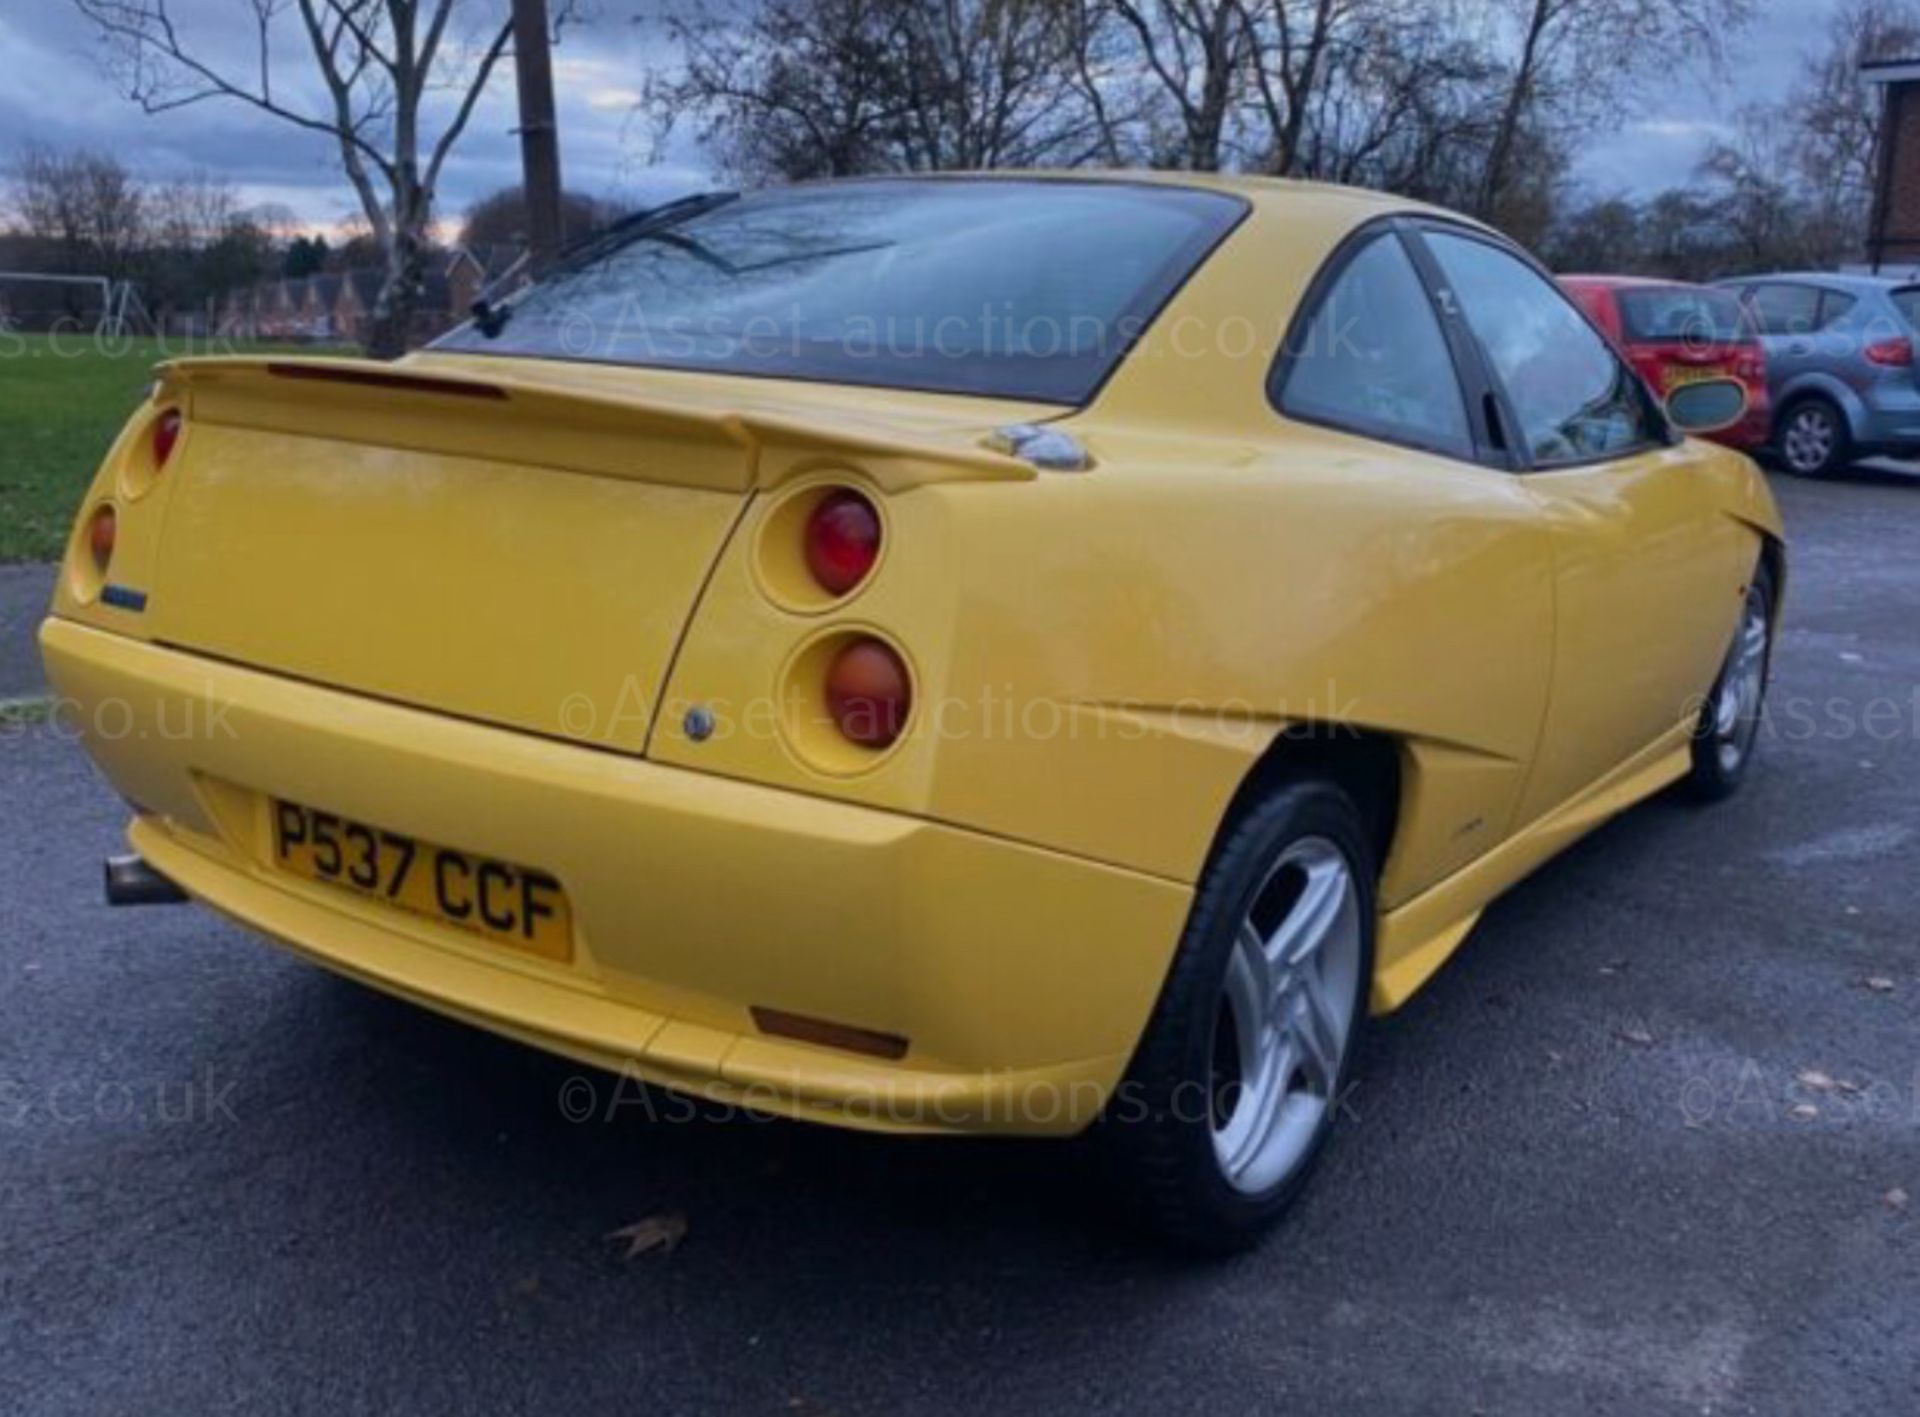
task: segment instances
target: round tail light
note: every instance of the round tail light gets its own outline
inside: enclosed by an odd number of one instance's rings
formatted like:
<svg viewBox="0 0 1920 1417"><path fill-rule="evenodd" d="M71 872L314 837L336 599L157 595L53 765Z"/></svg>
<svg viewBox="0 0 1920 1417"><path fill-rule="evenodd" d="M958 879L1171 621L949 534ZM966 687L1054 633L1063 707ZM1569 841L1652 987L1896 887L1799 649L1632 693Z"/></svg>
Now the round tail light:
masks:
<svg viewBox="0 0 1920 1417"><path fill-rule="evenodd" d="M805 531L805 553L808 569L819 586L834 596L844 595L859 585L871 571L879 555L881 543L881 523L877 510L867 498L855 491L842 489L830 493L819 502L808 518Z"/></svg>
<svg viewBox="0 0 1920 1417"><path fill-rule="evenodd" d="M864 636L847 643L833 658L825 681L828 712L841 733L852 742L868 748L883 749L893 744L904 730L911 708L911 685L908 670L900 655L882 640Z"/></svg>
<svg viewBox="0 0 1920 1417"><path fill-rule="evenodd" d="M104 574L110 562L117 542L117 513L112 505L102 505L94 513L90 521L88 531L88 543L91 554L98 570Z"/></svg>
<svg viewBox="0 0 1920 1417"><path fill-rule="evenodd" d="M162 413L153 425L151 439L152 454L156 470L164 467L172 454L177 443L182 429L183 419L179 409L168 409Z"/></svg>

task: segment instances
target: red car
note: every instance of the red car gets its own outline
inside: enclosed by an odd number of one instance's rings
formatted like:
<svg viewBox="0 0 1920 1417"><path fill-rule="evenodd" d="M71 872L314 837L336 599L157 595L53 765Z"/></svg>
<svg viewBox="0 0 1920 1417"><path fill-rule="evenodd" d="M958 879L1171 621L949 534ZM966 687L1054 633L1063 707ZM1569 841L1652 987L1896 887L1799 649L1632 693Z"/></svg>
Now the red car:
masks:
<svg viewBox="0 0 1920 1417"><path fill-rule="evenodd" d="M1680 385L1707 379L1735 377L1747 387L1750 410L1741 423L1713 437L1718 441L1747 451L1765 445L1771 433L1771 416L1765 352L1757 334L1732 291L1675 282L1612 276L1561 276L1561 285L1621 348L1632 365L1662 399Z"/></svg>

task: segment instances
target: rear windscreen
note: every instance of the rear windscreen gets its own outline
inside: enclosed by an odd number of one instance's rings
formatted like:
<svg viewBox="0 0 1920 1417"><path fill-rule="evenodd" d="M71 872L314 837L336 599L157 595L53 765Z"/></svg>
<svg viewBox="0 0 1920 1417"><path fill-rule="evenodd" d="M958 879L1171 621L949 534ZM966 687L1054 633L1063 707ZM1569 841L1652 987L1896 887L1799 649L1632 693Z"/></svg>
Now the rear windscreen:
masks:
<svg viewBox="0 0 1920 1417"><path fill-rule="evenodd" d="M1742 343L1755 338L1737 299L1730 292L1682 287L1663 287L1620 291L1618 298L1626 337L1630 342L1715 344Z"/></svg>
<svg viewBox="0 0 1920 1417"><path fill-rule="evenodd" d="M519 296L487 322L464 326L435 346L442 350L714 371L1079 404L1091 397L1164 303L1246 212L1244 201L1217 193L1140 184L1043 181L885 179L766 191L643 220Z"/></svg>
<svg viewBox="0 0 1920 1417"><path fill-rule="evenodd" d="M1917 330L1920 330L1920 285L1895 289L1890 292L1890 298L1903 318Z"/></svg>

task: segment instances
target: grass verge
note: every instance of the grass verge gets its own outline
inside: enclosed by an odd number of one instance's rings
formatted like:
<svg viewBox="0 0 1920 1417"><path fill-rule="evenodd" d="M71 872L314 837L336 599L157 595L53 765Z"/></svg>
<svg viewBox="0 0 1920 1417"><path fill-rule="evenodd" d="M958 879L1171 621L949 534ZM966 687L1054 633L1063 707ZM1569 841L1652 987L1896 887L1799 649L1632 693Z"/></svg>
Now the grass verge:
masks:
<svg viewBox="0 0 1920 1417"><path fill-rule="evenodd" d="M241 342L103 338L84 334L27 335L0 329L0 563L58 559L79 503L120 428L152 383L154 365L176 358L215 353L260 353L287 348Z"/></svg>

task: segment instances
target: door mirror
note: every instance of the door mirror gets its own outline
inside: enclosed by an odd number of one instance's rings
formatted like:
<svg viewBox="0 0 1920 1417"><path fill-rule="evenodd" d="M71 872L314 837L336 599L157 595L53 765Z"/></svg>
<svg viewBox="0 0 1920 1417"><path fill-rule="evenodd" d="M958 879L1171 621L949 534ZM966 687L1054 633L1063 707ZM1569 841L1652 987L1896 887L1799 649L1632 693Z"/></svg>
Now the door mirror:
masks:
<svg viewBox="0 0 1920 1417"><path fill-rule="evenodd" d="M1722 431L1741 422L1749 409L1749 397L1745 384L1733 379L1715 379L1684 385L1671 392L1665 405L1670 419L1681 431L1690 435L1706 435Z"/></svg>

